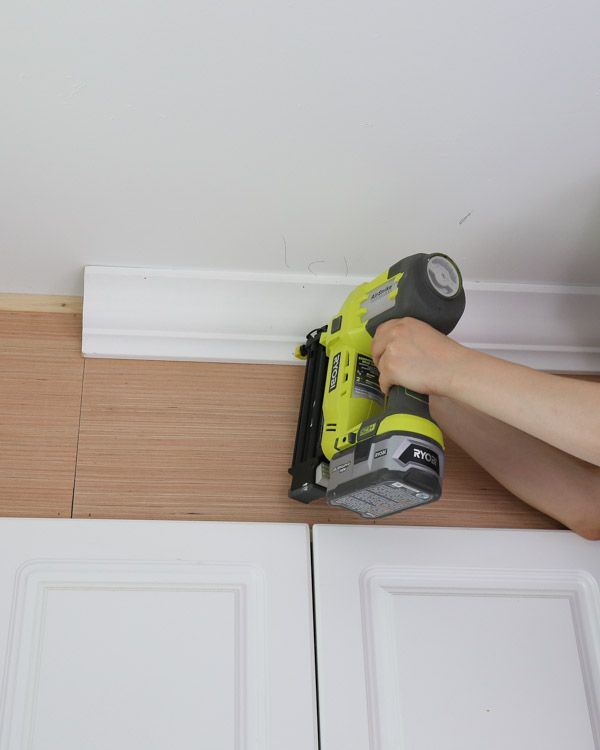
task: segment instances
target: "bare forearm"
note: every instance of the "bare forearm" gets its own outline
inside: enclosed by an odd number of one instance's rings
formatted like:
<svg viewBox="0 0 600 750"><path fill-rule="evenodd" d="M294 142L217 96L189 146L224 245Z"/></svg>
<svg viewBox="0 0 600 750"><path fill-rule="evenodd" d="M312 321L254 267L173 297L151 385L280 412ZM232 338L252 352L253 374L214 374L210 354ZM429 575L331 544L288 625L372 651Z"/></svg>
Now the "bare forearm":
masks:
<svg viewBox="0 0 600 750"><path fill-rule="evenodd" d="M581 459L600 467L600 384L559 377L510 363L471 350L463 357L450 378L446 395L455 400L472 407Z"/></svg>
<svg viewBox="0 0 600 750"><path fill-rule="evenodd" d="M372 346L374 361L380 372L380 384L385 393L392 384L399 384L419 392L448 397L476 409L579 458L600 467L600 384L555 376L517 365L480 353L458 344L421 321L406 318L383 323L377 330Z"/></svg>
<svg viewBox="0 0 600 750"><path fill-rule="evenodd" d="M586 537L595 538L600 537L600 469L565 453L501 421L447 398L431 396L431 414L445 433L468 453L498 481L516 496Z"/></svg>

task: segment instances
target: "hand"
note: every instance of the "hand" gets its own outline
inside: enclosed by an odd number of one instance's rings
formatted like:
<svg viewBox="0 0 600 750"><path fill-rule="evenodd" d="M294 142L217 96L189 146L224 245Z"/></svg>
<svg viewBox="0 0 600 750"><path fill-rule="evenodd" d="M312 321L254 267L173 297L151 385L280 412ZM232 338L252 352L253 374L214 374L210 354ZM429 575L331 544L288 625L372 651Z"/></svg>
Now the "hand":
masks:
<svg viewBox="0 0 600 750"><path fill-rule="evenodd" d="M457 372L463 369L466 361L473 352L450 339L427 324L412 318L403 318L386 322L378 327L372 343L372 355L380 374L379 380L382 391L387 394L391 386L395 384L404 386L421 393L440 395L451 395L453 381Z"/></svg>

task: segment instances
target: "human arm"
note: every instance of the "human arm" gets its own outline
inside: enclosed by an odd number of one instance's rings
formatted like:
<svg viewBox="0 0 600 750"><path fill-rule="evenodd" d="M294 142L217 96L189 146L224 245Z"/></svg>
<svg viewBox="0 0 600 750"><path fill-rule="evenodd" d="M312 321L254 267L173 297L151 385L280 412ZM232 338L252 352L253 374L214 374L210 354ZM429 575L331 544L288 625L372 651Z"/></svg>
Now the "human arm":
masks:
<svg viewBox="0 0 600 750"><path fill-rule="evenodd" d="M379 327L374 338L372 350L375 363L379 370L381 386L385 393L393 383L401 384L416 391L451 398L518 429L582 460L600 467L600 384L555 376L501 360L462 346L420 321L406 318L385 323Z"/></svg>
<svg viewBox="0 0 600 750"><path fill-rule="evenodd" d="M435 395L430 397L430 409L432 416L445 434L461 447L498 481L511 492L532 506L549 515L588 539L600 539L600 468L570 455L505 423L449 398Z"/></svg>
<svg viewBox="0 0 600 750"><path fill-rule="evenodd" d="M404 319L380 325L373 342L373 357L380 370L380 384L386 393L392 384L401 384L420 392L429 393L432 416L446 433L512 493L538 509L557 519L587 539L600 539L600 383L590 383L545 374L472 351L456 343L419 321Z"/></svg>

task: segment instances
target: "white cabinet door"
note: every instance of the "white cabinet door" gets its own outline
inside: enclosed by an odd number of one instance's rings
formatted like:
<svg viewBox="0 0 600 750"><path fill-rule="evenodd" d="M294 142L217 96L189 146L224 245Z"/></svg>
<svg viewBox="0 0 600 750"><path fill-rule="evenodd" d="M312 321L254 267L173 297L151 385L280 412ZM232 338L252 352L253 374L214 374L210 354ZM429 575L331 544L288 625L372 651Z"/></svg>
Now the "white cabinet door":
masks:
<svg viewBox="0 0 600 750"><path fill-rule="evenodd" d="M316 526L314 530L315 589L319 691L322 750L600 750L600 543L588 542L568 532L546 532L464 529Z"/></svg>
<svg viewBox="0 0 600 750"><path fill-rule="evenodd" d="M177 522L87 521L1 519L0 524L0 665L3 669L0 699L0 749L5 750L300 750L316 748L316 725L309 539L305 525Z"/></svg>

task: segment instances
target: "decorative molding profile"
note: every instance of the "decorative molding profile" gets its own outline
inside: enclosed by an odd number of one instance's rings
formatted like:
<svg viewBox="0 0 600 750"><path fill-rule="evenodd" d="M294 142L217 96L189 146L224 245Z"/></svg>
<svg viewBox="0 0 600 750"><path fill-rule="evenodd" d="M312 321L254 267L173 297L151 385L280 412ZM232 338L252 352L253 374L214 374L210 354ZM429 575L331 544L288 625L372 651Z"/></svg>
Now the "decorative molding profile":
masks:
<svg viewBox="0 0 600 750"><path fill-rule="evenodd" d="M330 321L352 288L366 279L354 276L322 276L301 274L88 266L85 270L83 318L83 354L88 357L99 357L267 363L292 363L294 348L304 340L307 332ZM453 336L463 344L514 362L556 372L589 373L600 372L600 287L476 282L466 282L467 309Z"/></svg>

